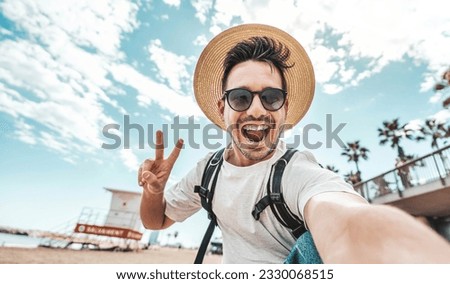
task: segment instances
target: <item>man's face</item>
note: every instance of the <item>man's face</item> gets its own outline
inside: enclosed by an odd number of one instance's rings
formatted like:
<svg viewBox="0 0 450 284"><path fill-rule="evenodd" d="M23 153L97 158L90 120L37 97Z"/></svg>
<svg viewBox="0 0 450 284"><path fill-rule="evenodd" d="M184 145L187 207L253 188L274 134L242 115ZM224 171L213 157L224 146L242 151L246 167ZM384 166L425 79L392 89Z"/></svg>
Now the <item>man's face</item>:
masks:
<svg viewBox="0 0 450 284"><path fill-rule="evenodd" d="M269 111L264 108L261 102L259 94L255 94L251 106L246 111L238 112L232 109L226 100L219 101L219 108L228 131L232 137L232 150L228 159L232 163L236 165L245 166L251 165L263 160L270 158L273 151L276 146L284 124L287 110L287 102L278 111ZM252 91L261 91L269 87L274 88L282 89L282 82L281 75L278 69L265 62L253 61L245 61L234 66L229 74L225 88L227 90L238 88L243 88Z"/></svg>

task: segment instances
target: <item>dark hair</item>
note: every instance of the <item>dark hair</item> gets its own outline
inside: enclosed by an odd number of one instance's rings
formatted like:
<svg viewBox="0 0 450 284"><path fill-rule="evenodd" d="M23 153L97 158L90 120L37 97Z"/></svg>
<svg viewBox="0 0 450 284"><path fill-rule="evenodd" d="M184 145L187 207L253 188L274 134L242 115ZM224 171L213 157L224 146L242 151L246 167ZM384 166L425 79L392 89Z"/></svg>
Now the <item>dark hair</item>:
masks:
<svg viewBox="0 0 450 284"><path fill-rule="evenodd" d="M247 40L242 41L235 45L227 54L223 63L224 73L222 79L222 90L225 91L225 86L227 82L227 78L232 68L238 64L250 60L266 62L278 69L281 75L282 83L282 88L286 91L286 81L284 75L284 71L288 68L292 67L294 65L288 65L287 61L290 55L290 50L280 42L268 37L252 37Z"/></svg>

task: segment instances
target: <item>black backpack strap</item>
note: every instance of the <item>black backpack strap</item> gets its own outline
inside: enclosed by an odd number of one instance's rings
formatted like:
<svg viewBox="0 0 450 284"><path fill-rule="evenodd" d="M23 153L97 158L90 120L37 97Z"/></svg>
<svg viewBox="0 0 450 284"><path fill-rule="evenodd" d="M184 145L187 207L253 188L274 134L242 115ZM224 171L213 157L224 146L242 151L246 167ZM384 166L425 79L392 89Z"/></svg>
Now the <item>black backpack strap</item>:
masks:
<svg viewBox="0 0 450 284"><path fill-rule="evenodd" d="M277 220L284 226L290 229L292 235L296 238L300 237L306 230L303 221L290 211L284 200L281 190L281 186L282 176L285 168L296 151L293 149L288 149L286 152L272 167L269 179L267 185L267 195L260 200L255 206L254 210L252 212L253 217L258 220L261 212L268 206L270 206L273 213Z"/></svg>
<svg viewBox="0 0 450 284"><path fill-rule="evenodd" d="M204 236L202 240L202 242L198 251L195 259L194 264L202 264L205 254L213 233L215 229L216 225L214 221L212 220L211 220L206 231Z"/></svg>
<svg viewBox="0 0 450 284"><path fill-rule="evenodd" d="M288 149L286 153L272 166L272 173L268 182L267 189L268 194L271 198L273 202L270 204L272 211L279 222L284 226L290 229L292 234L295 238L299 238L306 230L304 223L299 217L292 213L292 212L286 204L281 191L281 186L282 176L285 168L292 157L297 150L292 149Z"/></svg>
<svg viewBox="0 0 450 284"><path fill-rule="evenodd" d="M199 194L201 201L202 206L208 213L208 217L211 221L205 234L195 260L193 264L201 264L202 262L214 230L217 225L217 220L215 215L212 209L212 202L220 168L223 162L223 153L225 149L221 149L212 155L208 161L204 170L202 177L201 185L196 185L194 188L194 192ZM210 188L209 185L212 177L213 179Z"/></svg>
<svg viewBox="0 0 450 284"><path fill-rule="evenodd" d="M266 195L256 204L253 211L252 210L252 214L255 220L259 220L260 216L260 213L262 213L266 207L270 205L272 202L272 201L269 195Z"/></svg>

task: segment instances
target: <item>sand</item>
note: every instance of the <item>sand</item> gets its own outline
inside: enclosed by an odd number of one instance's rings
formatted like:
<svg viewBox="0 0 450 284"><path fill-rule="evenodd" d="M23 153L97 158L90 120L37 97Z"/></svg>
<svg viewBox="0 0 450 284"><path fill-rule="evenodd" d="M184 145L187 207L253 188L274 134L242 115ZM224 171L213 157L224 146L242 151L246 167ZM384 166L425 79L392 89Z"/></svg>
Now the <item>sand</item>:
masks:
<svg viewBox="0 0 450 284"><path fill-rule="evenodd" d="M16 263L23 264L57 264L61 263L66 264L190 264L194 261L196 254L195 250L169 248L156 248L134 252L114 252L104 251L82 250L59 249L45 248L40 247L36 248L24 248L0 247L0 263L7 263L12 264ZM206 255L204 262L212 264L221 263L221 256L217 255Z"/></svg>

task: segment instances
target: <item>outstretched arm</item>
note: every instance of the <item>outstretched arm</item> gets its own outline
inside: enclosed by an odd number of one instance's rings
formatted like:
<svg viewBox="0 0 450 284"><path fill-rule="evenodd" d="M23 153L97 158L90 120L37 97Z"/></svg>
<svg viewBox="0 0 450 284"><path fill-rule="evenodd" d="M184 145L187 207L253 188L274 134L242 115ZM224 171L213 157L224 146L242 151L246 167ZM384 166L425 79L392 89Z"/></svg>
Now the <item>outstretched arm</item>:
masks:
<svg viewBox="0 0 450 284"><path fill-rule="evenodd" d="M358 197L351 194L340 192L330 192L316 195L307 202L304 213L306 221L313 236L315 243L322 258L325 263L450 263L450 244L427 226L417 221L405 212L390 206L382 205L369 205Z"/></svg>
<svg viewBox="0 0 450 284"><path fill-rule="evenodd" d="M184 142L180 139L177 143L171 154L164 160L164 155L163 134L160 130L156 134L156 147L154 160L150 159L145 160L139 169L138 176L138 183L143 187L143 191L140 208L140 214L142 222L145 228L156 230L165 229L175 222L165 215L165 210L164 189L174 164L178 157Z"/></svg>

